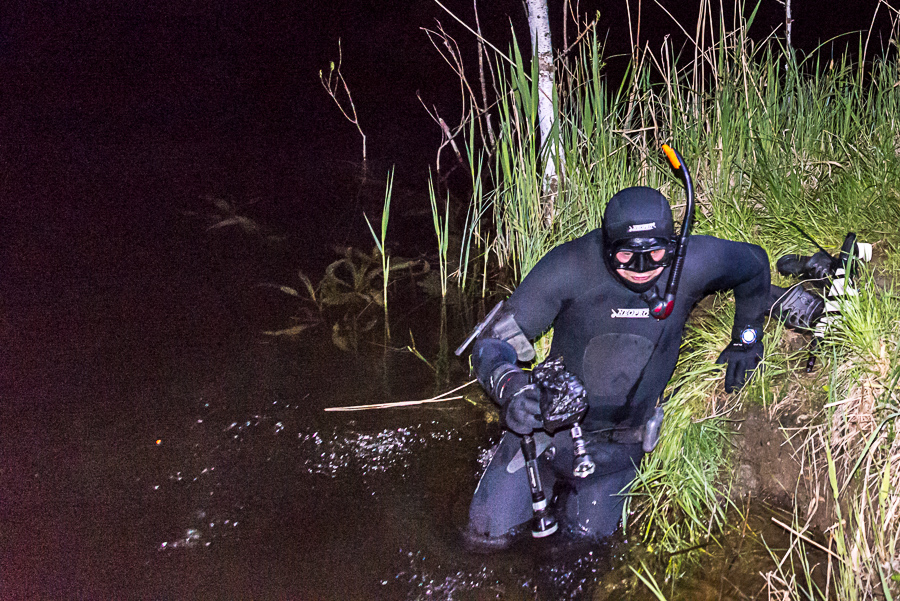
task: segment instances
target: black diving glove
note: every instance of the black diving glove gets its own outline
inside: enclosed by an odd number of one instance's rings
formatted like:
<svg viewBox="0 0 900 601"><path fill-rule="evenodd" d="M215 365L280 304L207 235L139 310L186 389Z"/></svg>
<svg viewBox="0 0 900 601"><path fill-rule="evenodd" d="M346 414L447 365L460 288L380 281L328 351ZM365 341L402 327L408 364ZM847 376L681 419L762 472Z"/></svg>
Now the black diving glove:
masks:
<svg viewBox="0 0 900 601"><path fill-rule="evenodd" d="M734 341L725 348L719 356L716 362L718 364L727 364L725 378L725 392L730 393L741 388L752 375L763 357L764 346L760 339L758 331L748 328L742 335L741 339Z"/></svg>
<svg viewBox="0 0 900 601"><path fill-rule="evenodd" d="M502 401L501 416L507 428L516 433L522 435L530 434L535 430L542 427L540 402L541 396L539 388L533 384L529 384L511 393L507 401Z"/></svg>
<svg viewBox="0 0 900 601"><path fill-rule="evenodd" d="M509 343L496 339L486 338L476 340L472 355L472 362L476 377L487 392L501 408L501 418L509 430L522 435L529 434L534 430L542 427L540 402L541 398L540 388L531 383L529 375L515 365L517 354Z"/></svg>

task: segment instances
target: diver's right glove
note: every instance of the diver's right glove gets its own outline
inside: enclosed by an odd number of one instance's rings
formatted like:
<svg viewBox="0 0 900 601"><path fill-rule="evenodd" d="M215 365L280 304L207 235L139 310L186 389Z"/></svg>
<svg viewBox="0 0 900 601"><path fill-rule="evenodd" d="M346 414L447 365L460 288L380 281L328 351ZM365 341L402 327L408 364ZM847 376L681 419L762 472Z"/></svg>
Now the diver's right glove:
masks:
<svg viewBox="0 0 900 601"><path fill-rule="evenodd" d="M501 401L501 417L509 430L521 435L527 435L542 427L540 402L542 397L539 388L534 384L528 384L512 393L506 402Z"/></svg>
<svg viewBox="0 0 900 601"><path fill-rule="evenodd" d="M515 364L517 355L513 347L505 341L491 338L476 339L472 354L472 364L477 379L489 395L501 408L501 416L506 426L514 432L524 435L542 427L540 402L541 398L540 388L531 383L531 378Z"/></svg>

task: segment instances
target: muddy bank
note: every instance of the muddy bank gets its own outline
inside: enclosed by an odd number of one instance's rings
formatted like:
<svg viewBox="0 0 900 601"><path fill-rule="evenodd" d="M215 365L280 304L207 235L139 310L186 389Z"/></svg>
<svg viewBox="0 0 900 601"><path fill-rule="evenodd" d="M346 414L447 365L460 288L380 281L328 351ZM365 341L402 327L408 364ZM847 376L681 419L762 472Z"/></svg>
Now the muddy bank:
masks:
<svg viewBox="0 0 900 601"><path fill-rule="evenodd" d="M787 514L787 524L793 524L795 511L800 520L810 528L809 534L817 539L825 532L833 528L836 520L834 502L828 479L825 451L811 440L812 430L821 418L821 406L823 402L812 388L817 381L817 388L823 387L816 374L805 374L799 366L796 380L804 383L793 389L781 406L764 408L758 405L746 405L729 416L733 428L731 461L733 477L729 491L731 499L739 506L748 502L760 502ZM818 450L812 454L810 445L816 446Z"/></svg>
<svg viewBox="0 0 900 601"><path fill-rule="evenodd" d="M801 478L801 466L789 441L791 431L786 429L794 426L794 418L771 419L764 408L757 406L749 406L731 415L734 433L732 437L734 478L730 496L735 500L751 497L785 509L789 509L808 500Z"/></svg>

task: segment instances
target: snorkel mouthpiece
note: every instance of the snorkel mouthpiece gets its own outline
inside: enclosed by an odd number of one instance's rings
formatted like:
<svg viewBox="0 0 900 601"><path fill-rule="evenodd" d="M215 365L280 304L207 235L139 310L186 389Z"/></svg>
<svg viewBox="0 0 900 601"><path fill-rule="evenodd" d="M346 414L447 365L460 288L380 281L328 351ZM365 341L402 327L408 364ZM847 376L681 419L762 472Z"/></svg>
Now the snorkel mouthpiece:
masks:
<svg viewBox="0 0 900 601"><path fill-rule="evenodd" d="M672 168L680 177L685 188L687 200L685 210L685 215L680 234L678 238L677 248L670 273L664 297L660 297L655 288L642 293L641 297L647 302L650 314L659 321L665 319L673 312L675 298L683 267L686 251L694 216L694 198L692 180L683 159L678 152L665 143L662 148L667 157Z"/></svg>

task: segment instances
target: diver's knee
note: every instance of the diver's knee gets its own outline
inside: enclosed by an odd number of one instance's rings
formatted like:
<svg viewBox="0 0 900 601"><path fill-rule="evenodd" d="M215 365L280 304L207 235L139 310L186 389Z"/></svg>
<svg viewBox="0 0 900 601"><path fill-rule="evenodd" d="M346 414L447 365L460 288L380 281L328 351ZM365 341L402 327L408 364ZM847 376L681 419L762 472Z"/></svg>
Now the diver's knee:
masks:
<svg viewBox="0 0 900 601"><path fill-rule="evenodd" d="M519 526L515 527L504 533L492 535L491 533L477 528L470 524L461 532L462 543L465 550L474 553L488 554L498 552L507 549L517 541L525 537L529 531L528 522Z"/></svg>
<svg viewBox="0 0 900 601"><path fill-rule="evenodd" d="M611 538L620 529L621 523L621 514L612 516L604 516L605 519L582 520L578 519L567 521L563 531L569 539L586 540L597 542Z"/></svg>

